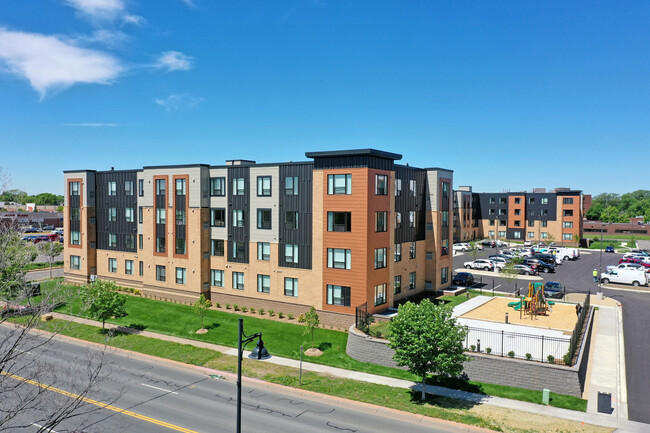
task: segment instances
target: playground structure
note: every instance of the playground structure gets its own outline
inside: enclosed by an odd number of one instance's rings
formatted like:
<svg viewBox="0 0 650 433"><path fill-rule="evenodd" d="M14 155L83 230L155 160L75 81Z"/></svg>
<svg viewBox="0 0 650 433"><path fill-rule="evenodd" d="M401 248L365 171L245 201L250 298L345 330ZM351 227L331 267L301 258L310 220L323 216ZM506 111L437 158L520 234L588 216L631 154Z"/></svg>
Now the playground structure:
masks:
<svg viewBox="0 0 650 433"><path fill-rule="evenodd" d="M546 299L544 292L544 287L543 283L537 282L531 282L529 285L528 295L515 302L508 303L508 307L512 307L516 311L520 311L520 318L522 315L529 315L532 320L539 315L547 316L549 312L552 312L552 308L555 303Z"/></svg>

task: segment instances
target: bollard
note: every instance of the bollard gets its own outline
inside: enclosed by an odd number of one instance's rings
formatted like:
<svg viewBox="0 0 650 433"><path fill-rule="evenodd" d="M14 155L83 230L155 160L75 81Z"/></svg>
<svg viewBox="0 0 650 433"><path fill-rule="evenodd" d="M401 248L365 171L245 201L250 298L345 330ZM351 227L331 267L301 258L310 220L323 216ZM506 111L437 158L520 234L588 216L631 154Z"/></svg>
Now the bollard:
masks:
<svg viewBox="0 0 650 433"><path fill-rule="evenodd" d="M509 323L509 319L507 311L505 314L505 323L507 324Z"/></svg>
<svg viewBox="0 0 650 433"><path fill-rule="evenodd" d="M481 352L480 339L477 339L477 352Z"/></svg>
<svg viewBox="0 0 650 433"><path fill-rule="evenodd" d="M302 384L302 369L303 351L303 346L301 346L300 349L300 360L299 379L299 386L303 385Z"/></svg>

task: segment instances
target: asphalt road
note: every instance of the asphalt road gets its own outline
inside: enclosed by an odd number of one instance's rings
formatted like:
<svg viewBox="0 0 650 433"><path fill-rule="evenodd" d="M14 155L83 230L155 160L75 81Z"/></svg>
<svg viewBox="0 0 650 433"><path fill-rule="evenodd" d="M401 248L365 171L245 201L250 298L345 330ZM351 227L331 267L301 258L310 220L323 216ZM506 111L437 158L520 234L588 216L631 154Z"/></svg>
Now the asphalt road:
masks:
<svg viewBox="0 0 650 433"><path fill-rule="evenodd" d="M41 270L37 270L31 271L26 273L26 281L37 281L46 278L50 278L50 272L49 268ZM63 269L64 268L61 267L52 269L52 277L59 277L63 276Z"/></svg>
<svg viewBox="0 0 650 433"><path fill-rule="evenodd" d="M628 415L631 420L650 424L650 412L647 405L650 400L650 335L648 331L647 319L650 308L650 290L645 292L635 291L632 286L624 285L608 287L619 287L623 290L603 288L604 295L618 300L623 306L623 325L624 331L628 402ZM596 293L599 285L593 281L592 270L600 268L600 253L597 249L591 253L581 252L581 258L575 261L569 261L556 267L556 273L540 274L542 281L557 281L564 285L568 293ZM495 286L502 285L496 290L514 292L516 286L527 287L528 281L519 280L515 283L510 283L497 275L483 278L484 289L491 290L493 278ZM602 253L602 269L606 270L606 266L618 264L622 254L612 253ZM462 268L464 262L473 260L469 254L454 256L454 269ZM488 248L476 257L483 258L495 253L494 249ZM475 274L476 280L481 279Z"/></svg>
<svg viewBox="0 0 650 433"><path fill-rule="evenodd" d="M192 367L186 367L137 355L125 355L119 352L111 352L106 367L110 376L86 396L92 400L83 409L84 415L61 423L53 431L113 432L120 431L145 433L175 431L187 433L202 432L231 432L235 430L236 388L234 381L221 378L212 378L208 373ZM373 410L351 402L338 406L328 399L315 396L303 397L293 392L264 384L253 384L245 380L242 395L242 431L279 432L394 432L398 431L419 432L459 432L468 430L429 420L416 425L410 417ZM74 392L79 386L79 379L86 375L88 359L98 359L98 350L80 344L54 340L46 347L32 348L23 355L24 368L14 369L10 373L20 376L22 372L34 374L33 366L35 361L41 362L44 380L50 380L47 371L76 371L77 374L59 374L53 386L60 390ZM38 431L38 413L34 411L22 414L18 420ZM111 403L110 409L100 408L99 402ZM7 328L0 326L0 338L6 335ZM61 392L48 390L54 397Z"/></svg>

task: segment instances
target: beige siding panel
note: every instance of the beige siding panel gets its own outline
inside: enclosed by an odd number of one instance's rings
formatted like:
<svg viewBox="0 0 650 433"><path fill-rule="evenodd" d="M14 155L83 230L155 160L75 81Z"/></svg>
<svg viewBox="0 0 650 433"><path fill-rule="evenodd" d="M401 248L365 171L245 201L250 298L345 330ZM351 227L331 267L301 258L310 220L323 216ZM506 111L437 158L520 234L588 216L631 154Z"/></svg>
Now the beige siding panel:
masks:
<svg viewBox="0 0 650 433"><path fill-rule="evenodd" d="M250 240L253 242L278 242L279 224L279 182L279 166L251 167L250 172ZM271 187L272 191L270 197L257 197L257 176L271 176ZM257 214L257 209L271 209L272 213L272 221L270 230L262 229L258 229Z"/></svg>

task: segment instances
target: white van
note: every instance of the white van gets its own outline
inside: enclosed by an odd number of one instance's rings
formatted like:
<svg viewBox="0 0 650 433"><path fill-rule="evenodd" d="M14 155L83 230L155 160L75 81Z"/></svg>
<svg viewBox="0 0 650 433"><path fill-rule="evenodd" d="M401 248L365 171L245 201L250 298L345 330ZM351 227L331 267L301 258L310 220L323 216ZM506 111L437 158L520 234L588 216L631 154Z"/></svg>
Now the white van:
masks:
<svg viewBox="0 0 650 433"><path fill-rule="evenodd" d="M554 250L556 256L564 261L579 259L580 255L578 248L564 247L552 247L546 252L551 254Z"/></svg>
<svg viewBox="0 0 650 433"><path fill-rule="evenodd" d="M601 282L605 284L609 283L609 282L621 284L631 284L636 287L640 285L648 286L648 274L644 270L628 269L613 269L601 274Z"/></svg>

